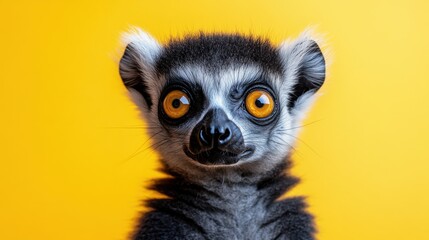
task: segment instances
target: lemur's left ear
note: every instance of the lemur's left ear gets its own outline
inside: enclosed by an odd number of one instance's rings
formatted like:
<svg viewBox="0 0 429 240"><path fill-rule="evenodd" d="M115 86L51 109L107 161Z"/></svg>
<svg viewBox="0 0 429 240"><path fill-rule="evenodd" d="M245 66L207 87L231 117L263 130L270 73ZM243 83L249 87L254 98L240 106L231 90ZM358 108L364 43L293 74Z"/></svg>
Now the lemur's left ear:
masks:
<svg viewBox="0 0 429 240"><path fill-rule="evenodd" d="M280 45L279 50L284 66L287 83L287 89L289 93L288 109L293 113L299 114L309 106L300 106L303 105L308 105L311 101L315 92L321 87L325 79L325 59L318 44L309 37L308 33L305 33L294 42L285 42Z"/></svg>
<svg viewBox="0 0 429 240"><path fill-rule="evenodd" d="M126 46L126 48L119 65L120 75L125 85L130 91L135 102L146 109L150 109L155 99L151 99L154 95L150 92L155 90L156 81L154 80L155 68L155 64L162 51L162 47L152 36L138 28L134 28L123 36L123 41ZM141 104L145 104L137 98L143 97L146 106ZM136 92L140 94L140 96L136 96Z"/></svg>

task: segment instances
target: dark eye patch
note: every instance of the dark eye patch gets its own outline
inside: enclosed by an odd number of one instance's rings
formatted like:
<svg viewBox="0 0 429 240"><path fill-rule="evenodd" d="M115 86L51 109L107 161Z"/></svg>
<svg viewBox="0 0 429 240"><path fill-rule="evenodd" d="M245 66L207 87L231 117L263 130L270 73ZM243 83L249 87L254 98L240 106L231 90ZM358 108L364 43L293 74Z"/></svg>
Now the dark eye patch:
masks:
<svg viewBox="0 0 429 240"><path fill-rule="evenodd" d="M200 114L206 101L206 98L203 92L202 88L199 84L190 82L183 78L177 77L167 77L167 81L163 88L159 99L158 110L158 117L161 123L166 126L179 126L189 121ZM178 119L172 119L168 117L164 110L162 106L162 102L165 98L167 94L174 90L178 90L182 91L188 95L192 104L191 105L189 111L182 117ZM173 100L172 105L173 107L177 106L177 107L181 104L179 99L175 99L178 101Z"/></svg>

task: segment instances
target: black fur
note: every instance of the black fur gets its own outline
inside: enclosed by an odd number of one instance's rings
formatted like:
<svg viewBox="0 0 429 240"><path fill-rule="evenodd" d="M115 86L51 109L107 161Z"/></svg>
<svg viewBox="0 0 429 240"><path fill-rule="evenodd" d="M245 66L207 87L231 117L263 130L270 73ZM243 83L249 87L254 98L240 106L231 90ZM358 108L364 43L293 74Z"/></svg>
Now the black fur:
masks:
<svg viewBox="0 0 429 240"><path fill-rule="evenodd" d="M164 199L151 199L146 202L146 206L152 209L141 218L136 231L133 236L133 240L162 239L188 239L192 240L203 239L258 239L313 240L315 231L312 216L306 212L306 205L303 198L297 197L278 200L278 198L295 185L299 180L286 174L285 170L288 166L283 164L257 182L233 183L219 181L209 185L198 184L189 180L169 169L163 169L171 177L155 181L151 188L165 195ZM254 197L245 207L240 207L240 202L249 199L249 194ZM236 194L225 194L232 191ZM245 189L242 194L240 189Z"/></svg>
<svg viewBox="0 0 429 240"><path fill-rule="evenodd" d="M249 36L247 37L237 34L207 34L201 33L198 35L191 35L179 40L173 40L166 45L163 53L156 65L157 72L161 74L165 74L169 72L172 67L181 65L185 63L194 63L203 64L212 69L222 69L232 63L246 64L251 63L260 64L264 69L268 69L274 72L282 73L282 67L280 57L276 48L274 48L268 40Z"/></svg>

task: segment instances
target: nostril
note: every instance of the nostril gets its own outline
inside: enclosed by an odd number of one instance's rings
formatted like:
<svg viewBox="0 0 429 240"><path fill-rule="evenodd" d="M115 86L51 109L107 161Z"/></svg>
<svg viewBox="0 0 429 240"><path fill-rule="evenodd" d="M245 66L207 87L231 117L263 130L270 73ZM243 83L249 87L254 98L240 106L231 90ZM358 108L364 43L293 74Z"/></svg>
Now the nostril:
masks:
<svg viewBox="0 0 429 240"><path fill-rule="evenodd" d="M218 139L219 144L224 144L230 141L232 135L229 128L226 128L224 132L224 133L221 134Z"/></svg>
<svg viewBox="0 0 429 240"><path fill-rule="evenodd" d="M209 145L209 142L210 136L208 136L206 132L205 133L204 129L200 129L199 134L200 143L204 145Z"/></svg>

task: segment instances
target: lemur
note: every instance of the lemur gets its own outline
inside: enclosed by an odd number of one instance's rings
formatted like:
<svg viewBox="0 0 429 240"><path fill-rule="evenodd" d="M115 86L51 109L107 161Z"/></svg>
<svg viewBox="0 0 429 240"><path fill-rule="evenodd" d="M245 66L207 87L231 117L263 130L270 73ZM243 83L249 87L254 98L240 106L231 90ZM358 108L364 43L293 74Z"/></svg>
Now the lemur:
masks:
<svg viewBox="0 0 429 240"><path fill-rule="evenodd" d="M307 31L295 40L275 45L265 38L235 33L201 33L173 39L162 45L150 35L138 28L125 35L125 51L119 63L120 75L133 100L140 110L148 126L147 130L162 163L162 169L169 177L156 180L150 188L166 196L148 200L144 202L150 210L140 218L131 238L135 240L152 239L217 239L221 240L262 239L310 240L316 238L313 216L306 211L307 205L302 197L279 198L299 180L288 173L291 152L302 118L325 79L325 59L319 46Z"/></svg>

